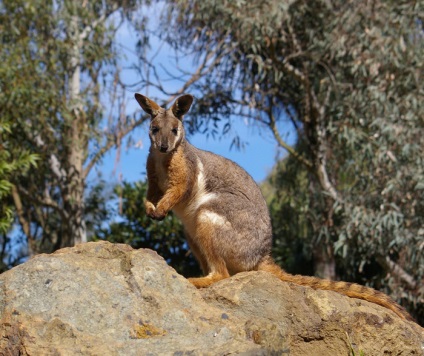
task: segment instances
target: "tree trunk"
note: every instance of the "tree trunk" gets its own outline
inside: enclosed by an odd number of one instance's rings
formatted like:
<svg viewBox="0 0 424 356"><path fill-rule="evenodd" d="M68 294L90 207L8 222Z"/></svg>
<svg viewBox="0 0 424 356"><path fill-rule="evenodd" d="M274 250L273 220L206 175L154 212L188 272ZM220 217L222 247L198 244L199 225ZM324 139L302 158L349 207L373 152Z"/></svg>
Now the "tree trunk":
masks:
<svg viewBox="0 0 424 356"><path fill-rule="evenodd" d="M337 276L336 275L336 265L334 256L332 248L327 244L324 243L317 246L316 247L313 254L314 271L316 276L325 279L336 280Z"/></svg>
<svg viewBox="0 0 424 356"><path fill-rule="evenodd" d="M333 213L333 206L335 202L342 202L337 190L331 181L327 169L327 143L325 119L325 105L319 103L316 94L311 85L308 78L305 82L305 88L307 92L305 103L305 132L307 136L311 150L313 167L312 170L324 194L325 204L325 224L330 231L333 225L332 217ZM336 264L334 254L334 250L332 241L321 239L320 243L315 247L314 258L315 273L318 277L332 280L336 280Z"/></svg>
<svg viewBox="0 0 424 356"><path fill-rule="evenodd" d="M85 155L87 148L87 140L84 133L85 121L80 93L81 69L81 52L82 42L80 35L77 16L73 16L70 24L71 30L71 39L73 44L70 55L71 72L69 84L69 107L72 119L69 135L67 140L68 148L68 170L67 193L65 199L68 203L64 205L68 209L69 217L68 223L66 224L68 231L64 233L60 247L72 246L76 243L83 243L87 242L85 221L84 220L84 188L83 166Z"/></svg>

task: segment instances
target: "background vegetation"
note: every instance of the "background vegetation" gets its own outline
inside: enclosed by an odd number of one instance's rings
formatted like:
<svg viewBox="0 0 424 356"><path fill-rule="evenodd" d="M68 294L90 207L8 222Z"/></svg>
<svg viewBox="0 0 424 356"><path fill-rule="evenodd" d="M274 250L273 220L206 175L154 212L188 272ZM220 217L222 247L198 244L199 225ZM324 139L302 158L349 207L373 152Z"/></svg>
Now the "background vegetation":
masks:
<svg viewBox="0 0 424 356"><path fill-rule="evenodd" d="M278 1L180 0L151 4L139 1L71 2L17 1L1 0L0 5L0 62L0 189L3 260L10 268L21 258L7 259L11 235L17 234L27 241L27 255L52 250L90 239L103 239L156 249L172 265L186 275L195 275L198 270L185 244L181 225L171 216L161 223L148 221L142 211L145 182L124 183L107 195L108 183L89 185L86 177L111 148L117 147L146 119L125 109L126 97L133 90L123 82L121 72L122 57L116 34L124 23L136 40L137 62L132 64L138 79L137 91L150 89L169 100L187 90L199 97L187 123L188 131L216 135L225 134L241 119L254 123L257 131L270 130L278 145L287 151L287 157L276 164L272 173L262 185L272 216L275 241L274 256L280 264L291 272L359 282L386 292L406 307L422 322L424 318L424 191L423 22L423 5L421 1ZM168 90L160 63L154 60L153 42L166 46L181 62L186 58L194 59L195 68L190 74L180 67L166 68L166 75L182 83L177 90ZM153 13L159 24L154 39L147 20ZM296 143L290 146L285 140L287 131L296 131ZM244 138L235 136L233 143L240 147ZM19 233L11 232L12 222L19 227Z"/></svg>

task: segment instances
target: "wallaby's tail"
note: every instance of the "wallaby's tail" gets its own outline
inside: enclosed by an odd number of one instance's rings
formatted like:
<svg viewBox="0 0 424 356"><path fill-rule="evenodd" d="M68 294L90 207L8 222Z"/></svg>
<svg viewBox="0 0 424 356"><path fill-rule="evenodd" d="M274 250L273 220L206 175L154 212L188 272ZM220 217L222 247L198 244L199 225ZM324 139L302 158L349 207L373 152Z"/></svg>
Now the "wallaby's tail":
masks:
<svg viewBox="0 0 424 356"><path fill-rule="evenodd" d="M293 275L286 272L277 265L275 263L272 259L267 257L258 265L257 270L267 271L273 274L282 280L282 281L291 282L298 285L308 286L314 289L327 290L334 291L347 296L354 298L362 299L380 305L389 309L396 313L399 317L405 320L414 321L414 320L406 310L387 295L372 288L349 282L327 280L314 277L298 275Z"/></svg>

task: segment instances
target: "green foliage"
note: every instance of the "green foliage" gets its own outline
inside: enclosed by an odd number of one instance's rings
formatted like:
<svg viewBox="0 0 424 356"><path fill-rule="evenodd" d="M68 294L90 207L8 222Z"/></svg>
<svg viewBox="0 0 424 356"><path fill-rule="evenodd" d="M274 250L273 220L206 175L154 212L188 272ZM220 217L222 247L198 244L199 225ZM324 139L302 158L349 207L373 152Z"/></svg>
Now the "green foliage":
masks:
<svg viewBox="0 0 424 356"><path fill-rule="evenodd" d="M90 171L110 148L119 144L133 129L145 120L125 115L122 110L111 111L109 120L105 120L104 109L101 101L102 97L113 107L114 101L122 101L125 94L119 88L119 63L120 52L117 46L115 34L121 24L132 17L140 2L136 0L123 2L110 0L99 2L20 0L16 1L4 0L0 2L0 94L0 117L13 125L5 146L8 155L21 150L35 154L40 158L37 167L26 177L10 172L9 178L16 188L12 203L16 206L22 233L26 236L31 253L50 251L87 240L84 217L86 180Z"/></svg>
<svg viewBox="0 0 424 356"><path fill-rule="evenodd" d="M201 273L198 266L189 250L184 236L183 227L180 221L171 213L161 222L154 221L145 215L144 202L147 189L147 183L141 181L134 183L124 183L115 189L115 198L119 200L120 212L119 216L115 218L116 221L103 228L97 229L95 238L106 240L116 243L123 243L131 245L134 248L149 248L154 250L161 256L174 268L180 273L186 276L197 276Z"/></svg>
<svg viewBox="0 0 424 356"><path fill-rule="evenodd" d="M312 224L314 220L310 213L310 197L308 190L308 172L297 160L290 156L277 163L272 172L261 185L262 190L269 206L273 228L274 243L273 252L276 261L286 269L289 273L309 275L313 274L312 246L311 237L313 234L313 228Z"/></svg>
<svg viewBox="0 0 424 356"><path fill-rule="evenodd" d="M13 175L25 176L31 168L36 167L37 155L32 155L25 151L12 151L7 148L7 136L11 134L10 123L3 121L4 119L0 117L0 235L6 234L10 228L14 217L14 210L10 200L10 196L13 185L9 178Z"/></svg>
<svg viewBox="0 0 424 356"><path fill-rule="evenodd" d="M14 265L19 259L18 255L18 259L10 255L10 240L6 235L11 229L14 220L15 208L11 199L12 192L15 188L11 180L11 176L17 176L24 177L31 173L31 169L35 169L38 157L19 147L12 149L9 145L9 138L12 132L13 123L6 121L6 118L0 116L0 273L8 269L10 265Z"/></svg>

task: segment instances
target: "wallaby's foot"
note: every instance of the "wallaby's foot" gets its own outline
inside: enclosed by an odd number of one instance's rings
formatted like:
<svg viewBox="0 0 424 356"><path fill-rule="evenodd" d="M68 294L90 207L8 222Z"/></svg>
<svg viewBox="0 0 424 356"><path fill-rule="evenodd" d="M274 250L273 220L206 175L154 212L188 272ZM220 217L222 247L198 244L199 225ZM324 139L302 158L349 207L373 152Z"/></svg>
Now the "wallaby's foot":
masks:
<svg viewBox="0 0 424 356"><path fill-rule="evenodd" d="M212 273L205 277L195 278L189 278L188 280L197 288L205 288L218 281L229 277L229 275L218 274L216 273Z"/></svg>

